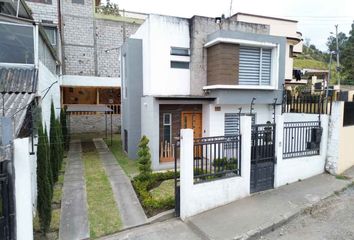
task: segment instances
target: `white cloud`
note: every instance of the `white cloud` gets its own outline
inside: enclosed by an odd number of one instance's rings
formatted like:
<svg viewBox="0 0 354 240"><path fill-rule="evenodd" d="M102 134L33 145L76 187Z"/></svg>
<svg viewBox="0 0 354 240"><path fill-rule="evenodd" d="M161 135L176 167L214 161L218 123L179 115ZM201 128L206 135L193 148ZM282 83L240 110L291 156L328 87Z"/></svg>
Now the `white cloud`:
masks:
<svg viewBox="0 0 354 240"><path fill-rule="evenodd" d="M334 31L334 25L339 23L339 30L348 34L351 24L354 19L354 2L351 0L338 0L334 1L324 0L249 0L233 0L232 13L240 12L244 12L262 15L291 18L299 21L298 29L303 33L303 37L311 39L311 42L321 49L326 51L326 40L329 35L329 32ZM185 17L190 17L194 15L199 15L213 17L220 16L224 13L228 17L230 10L230 0L207 1L199 0L180 0L176 1L162 0L151 0L147 1L139 0L112 0L119 4L120 8L133 11L152 13Z"/></svg>

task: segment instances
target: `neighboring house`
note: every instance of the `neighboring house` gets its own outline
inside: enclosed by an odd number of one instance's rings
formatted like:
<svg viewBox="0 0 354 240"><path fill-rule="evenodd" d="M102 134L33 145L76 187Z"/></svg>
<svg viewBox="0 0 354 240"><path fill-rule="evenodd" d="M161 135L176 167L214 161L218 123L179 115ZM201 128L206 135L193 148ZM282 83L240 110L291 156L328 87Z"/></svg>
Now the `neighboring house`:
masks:
<svg viewBox="0 0 354 240"><path fill-rule="evenodd" d="M62 105L74 104L86 104L90 105L105 104L113 110L114 131L118 131L120 124L120 68L119 59L120 51L119 47L123 44L124 40L132 34L143 22L146 16L144 14L109 9L100 5L100 1L86 0L71 0L67 1L45 0L27 0L34 14L34 18L46 25L47 32L50 28L57 31L50 32L50 36L53 36L53 41L59 50L63 65L63 70L61 80L61 101ZM101 132L105 130L105 116L102 114L98 114L90 112L82 113L72 113L70 127L72 132Z"/></svg>
<svg viewBox="0 0 354 240"><path fill-rule="evenodd" d="M131 158L136 158L138 141L145 134L149 139L154 170L172 167L175 144L181 128L194 128L194 138L213 136L232 135L239 131L239 108L243 108L241 115L253 115L253 123L265 123L273 119L273 104L276 97L279 105L282 100L282 89L286 78L292 79L292 57L295 50L301 52L301 34L296 31L297 21L239 13L229 18L214 18L195 16L190 19L150 14L135 34L131 36L123 46L121 55L122 83L122 138L125 150ZM280 105L275 108L280 113ZM251 109L251 102L255 98Z"/></svg>
<svg viewBox="0 0 354 240"><path fill-rule="evenodd" d="M59 78L57 74L60 70L60 62L53 47L50 43L44 28L33 20L29 9L24 1L20 1L17 7L17 2L7 1L0 1L0 107L1 117L0 121L1 135L0 149L8 149L7 154L0 153L1 194L0 199L0 239L32 239L33 235L32 219L36 212L37 191L36 186L37 179L36 174L36 145L37 139L34 121L41 116L44 124L49 132L50 122L50 107L52 100L57 110L56 115L59 116L60 98Z"/></svg>

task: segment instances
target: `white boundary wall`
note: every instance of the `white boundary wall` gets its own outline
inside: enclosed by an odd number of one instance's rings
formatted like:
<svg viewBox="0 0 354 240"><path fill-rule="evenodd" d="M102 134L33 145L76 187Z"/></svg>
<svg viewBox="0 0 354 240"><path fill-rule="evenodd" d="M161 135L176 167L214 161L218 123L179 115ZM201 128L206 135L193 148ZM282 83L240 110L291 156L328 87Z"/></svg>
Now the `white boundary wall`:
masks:
<svg viewBox="0 0 354 240"><path fill-rule="evenodd" d="M16 232L18 240L33 240L33 201L34 203L33 194L33 189L35 189L36 182L33 182L34 178L33 180L33 171L35 163L29 154L29 138L25 138L21 139L14 139L14 158L15 180L15 194L16 198L15 202L16 210Z"/></svg>
<svg viewBox="0 0 354 240"><path fill-rule="evenodd" d="M316 114L287 113L285 114L276 116L276 149L277 163L275 166L275 173L274 186L275 188L286 184L296 182L296 181L308 178L324 172L325 167L327 150L328 130L328 115L321 115L321 127L323 128L323 132L321 140L320 151L320 155L306 157L302 157L283 159L283 130L284 122L311 121L318 121L318 115Z"/></svg>
<svg viewBox="0 0 354 240"><path fill-rule="evenodd" d="M209 182L194 184L193 181L193 129L181 129L180 162L180 216L182 220L202 212L231 202L250 195L250 177L251 125L251 117L243 116L241 119L242 130L241 128L241 176L217 180Z"/></svg>

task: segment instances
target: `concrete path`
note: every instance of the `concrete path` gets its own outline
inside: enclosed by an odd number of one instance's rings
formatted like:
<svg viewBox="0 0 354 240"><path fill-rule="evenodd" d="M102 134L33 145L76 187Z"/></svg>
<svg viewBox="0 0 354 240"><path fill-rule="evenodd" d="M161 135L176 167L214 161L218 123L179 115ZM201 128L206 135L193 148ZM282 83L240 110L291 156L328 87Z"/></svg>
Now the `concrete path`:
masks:
<svg viewBox="0 0 354 240"><path fill-rule="evenodd" d="M298 182L275 189L253 195L224 206L203 213L195 216L189 219L184 223L176 219L169 221L148 225L138 228L125 231L102 239L112 240L115 239L134 240L139 239L144 240L157 239L221 239L225 240L230 239L242 240L249 239L256 239L268 232L286 223L305 211L319 203L324 199L350 185L354 179L354 167L343 175L353 178L349 180L340 180L333 176L327 174L323 174ZM299 232L299 237L301 240L301 232Z"/></svg>
<svg viewBox="0 0 354 240"><path fill-rule="evenodd" d="M130 180L126 175L122 169L118 164L116 159L102 139L92 139L95 145L98 152L104 168L111 184L115 200L117 204L121 217L123 224L123 228L126 228L143 224L147 222L147 218L143 210L132 186Z"/></svg>
<svg viewBox="0 0 354 240"><path fill-rule="evenodd" d="M161 240L200 240L205 239L194 231L181 221L176 219L172 219L167 221L149 225L147 225L132 229L121 232L113 235L101 238L101 240Z"/></svg>
<svg viewBox="0 0 354 240"><path fill-rule="evenodd" d="M84 168L81 153L81 144L80 140L72 140L70 143L70 149L68 153L68 160L64 177L63 194L61 206L61 216L59 234L59 239L64 240L73 240L90 239L87 209L86 189L84 175Z"/></svg>

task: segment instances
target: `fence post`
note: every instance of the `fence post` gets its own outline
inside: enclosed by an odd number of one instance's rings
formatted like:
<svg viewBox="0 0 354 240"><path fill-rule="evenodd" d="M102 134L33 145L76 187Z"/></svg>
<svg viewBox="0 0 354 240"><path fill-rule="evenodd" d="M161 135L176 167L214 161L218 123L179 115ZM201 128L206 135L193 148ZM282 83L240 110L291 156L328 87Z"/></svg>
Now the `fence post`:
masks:
<svg viewBox="0 0 354 240"><path fill-rule="evenodd" d="M184 221L188 215L189 217L189 213L188 204L189 202L188 197L191 191L190 190L193 186L193 129L181 129L180 136L180 218Z"/></svg>
<svg viewBox="0 0 354 240"><path fill-rule="evenodd" d="M279 179L281 175L281 166L283 159L283 149L284 141L283 143L284 127L284 115L278 115L276 118L276 127L275 140L274 145L275 143L275 149L276 163L274 167L274 187L276 188L280 186Z"/></svg>
<svg viewBox="0 0 354 240"><path fill-rule="evenodd" d="M251 133L252 117L250 116L241 116L240 121L242 127L240 131L241 135L241 175L245 180L247 185L250 187L250 181L251 161ZM250 188L248 188L248 195L250 192Z"/></svg>

